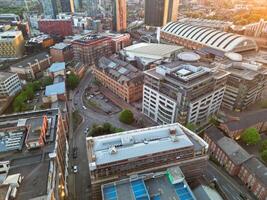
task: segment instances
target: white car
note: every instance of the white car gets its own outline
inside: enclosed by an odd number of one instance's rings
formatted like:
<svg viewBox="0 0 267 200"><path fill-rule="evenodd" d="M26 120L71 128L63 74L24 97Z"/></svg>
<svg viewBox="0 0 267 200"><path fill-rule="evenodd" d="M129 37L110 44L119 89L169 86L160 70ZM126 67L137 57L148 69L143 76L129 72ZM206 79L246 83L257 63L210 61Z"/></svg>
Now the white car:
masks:
<svg viewBox="0 0 267 200"><path fill-rule="evenodd" d="M73 168L73 172L76 173L78 172L78 168L77 165L74 165Z"/></svg>
<svg viewBox="0 0 267 200"><path fill-rule="evenodd" d="M87 109L84 105L83 108L85 111Z"/></svg>

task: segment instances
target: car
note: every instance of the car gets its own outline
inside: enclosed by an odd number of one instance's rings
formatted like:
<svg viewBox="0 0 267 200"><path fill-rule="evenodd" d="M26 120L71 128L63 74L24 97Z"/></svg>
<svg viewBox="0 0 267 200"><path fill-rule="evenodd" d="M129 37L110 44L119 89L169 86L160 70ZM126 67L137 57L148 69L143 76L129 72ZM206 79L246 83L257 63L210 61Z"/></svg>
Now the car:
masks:
<svg viewBox="0 0 267 200"><path fill-rule="evenodd" d="M77 149L78 151L77 147L74 147L73 150L73 157L74 159L77 158Z"/></svg>
<svg viewBox="0 0 267 200"><path fill-rule="evenodd" d="M78 166L76 165L73 166L73 171L74 173L78 173Z"/></svg>
<svg viewBox="0 0 267 200"><path fill-rule="evenodd" d="M84 110L88 109L84 106L82 106Z"/></svg>
<svg viewBox="0 0 267 200"><path fill-rule="evenodd" d="M244 200L248 200L247 196L245 194L239 193L239 196Z"/></svg>

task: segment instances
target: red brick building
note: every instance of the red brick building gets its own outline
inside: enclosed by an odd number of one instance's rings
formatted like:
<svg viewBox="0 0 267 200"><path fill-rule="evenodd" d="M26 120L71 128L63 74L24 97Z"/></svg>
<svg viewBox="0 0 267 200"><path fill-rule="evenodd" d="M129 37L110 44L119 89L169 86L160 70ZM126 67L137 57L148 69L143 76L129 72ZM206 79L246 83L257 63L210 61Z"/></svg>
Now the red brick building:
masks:
<svg viewBox="0 0 267 200"><path fill-rule="evenodd" d="M71 20L59 19L43 19L38 21L38 24L40 32L41 32L52 35L58 35L62 37L69 36L69 35L73 35L73 31L72 22Z"/></svg>
<svg viewBox="0 0 267 200"><path fill-rule="evenodd" d="M72 60L73 58L73 50L70 44L62 43L57 43L57 44L51 47L50 48L50 54L52 57L53 62L67 62Z"/></svg>
<svg viewBox="0 0 267 200"><path fill-rule="evenodd" d="M130 34L127 33L123 34L113 34L108 36L111 37L112 41L112 52L114 53L118 52L123 49L123 48L128 46L131 45L131 39Z"/></svg>

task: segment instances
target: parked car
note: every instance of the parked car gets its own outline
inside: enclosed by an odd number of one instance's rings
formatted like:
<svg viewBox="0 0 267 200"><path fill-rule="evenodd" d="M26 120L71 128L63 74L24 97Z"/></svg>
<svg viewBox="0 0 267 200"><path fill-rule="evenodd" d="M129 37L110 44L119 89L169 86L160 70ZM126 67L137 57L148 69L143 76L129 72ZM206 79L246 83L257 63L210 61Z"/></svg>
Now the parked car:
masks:
<svg viewBox="0 0 267 200"><path fill-rule="evenodd" d="M77 149L78 151L77 147L74 147L73 150L73 157L74 159L77 158L77 152L78 154Z"/></svg>
<svg viewBox="0 0 267 200"><path fill-rule="evenodd" d="M88 109L84 106L82 106L84 110Z"/></svg>
<svg viewBox="0 0 267 200"><path fill-rule="evenodd" d="M78 166L76 165L73 166L73 171L74 173L78 173Z"/></svg>

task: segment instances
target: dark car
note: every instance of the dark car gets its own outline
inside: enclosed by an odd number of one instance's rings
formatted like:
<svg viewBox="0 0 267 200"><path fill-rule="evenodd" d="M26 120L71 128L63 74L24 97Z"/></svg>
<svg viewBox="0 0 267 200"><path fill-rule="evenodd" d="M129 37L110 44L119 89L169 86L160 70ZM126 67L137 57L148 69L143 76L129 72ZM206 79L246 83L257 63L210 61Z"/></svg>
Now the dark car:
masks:
<svg viewBox="0 0 267 200"><path fill-rule="evenodd" d="M73 157L74 159L77 158L77 149L78 151L77 147L74 147L73 150Z"/></svg>
<svg viewBox="0 0 267 200"><path fill-rule="evenodd" d="M244 200L248 200L247 196L245 194L239 193L239 196Z"/></svg>

